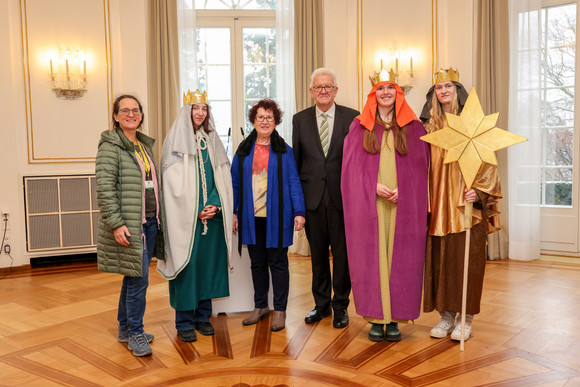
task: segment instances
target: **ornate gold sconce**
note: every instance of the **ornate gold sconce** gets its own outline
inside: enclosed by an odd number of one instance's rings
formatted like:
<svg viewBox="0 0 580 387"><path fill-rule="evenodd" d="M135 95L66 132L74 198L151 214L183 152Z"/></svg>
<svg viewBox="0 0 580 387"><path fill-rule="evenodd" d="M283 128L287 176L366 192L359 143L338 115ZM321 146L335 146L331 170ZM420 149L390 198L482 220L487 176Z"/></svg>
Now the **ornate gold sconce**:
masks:
<svg viewBox="0 0 580 387"><path fill-rule="evenodd" d="M86 93L87 75L86 59L81 60L81 56L79 50L67 49L63 49L58 52L58 58L53 63L53 59L50 59L50 73L52 86L57 98L66 99L82 99Z"/></svg>
<svg viewBox="0 0 580 387"><path fill-rule="evenodd" d="M383 59L381 59L381 68L388 68L395 76L395 81L405 93L411 90L414 84L413 56L411 56L406 48L388 48L387 54L386 67L383 67Z"/></svg>

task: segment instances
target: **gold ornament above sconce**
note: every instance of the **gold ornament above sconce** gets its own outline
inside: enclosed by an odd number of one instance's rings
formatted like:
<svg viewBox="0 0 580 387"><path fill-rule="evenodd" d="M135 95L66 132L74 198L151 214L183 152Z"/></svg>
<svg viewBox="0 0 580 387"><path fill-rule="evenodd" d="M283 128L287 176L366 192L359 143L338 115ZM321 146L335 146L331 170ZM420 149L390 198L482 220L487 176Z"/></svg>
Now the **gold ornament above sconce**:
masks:
<svg viewBox="0 0 580 387"><path fill-rule="evenodd" d="M381 59L381 74L383 69L390 68L389 72L394 79L390 79L398 84L405 94L412 89L414 82L413 57L408 54L408 50L405 48L400 49L398 48L389 48L385 54L387 57L387 66L383 67L383 59Z"/></svg>
<svg viewBox="0 0 580 387"><path fill-rule="evenodd" d="M55 93L57 98L64 99L82 99L86 92L87 78L86 63L85 59L81 60L79 50L67 49L63 49L58 52L58 58L55 63L50 58L50 72L52 88Z"/></svg>

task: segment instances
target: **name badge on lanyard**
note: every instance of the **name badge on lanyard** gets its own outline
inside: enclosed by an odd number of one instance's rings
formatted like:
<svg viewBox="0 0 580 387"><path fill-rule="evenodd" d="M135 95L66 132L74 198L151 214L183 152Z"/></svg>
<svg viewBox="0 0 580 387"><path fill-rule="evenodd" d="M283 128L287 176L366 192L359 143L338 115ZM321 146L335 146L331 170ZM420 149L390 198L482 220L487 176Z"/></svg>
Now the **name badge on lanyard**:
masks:
<svg viewBox="0 0 580 387"><path fill-rule="evenodd" d="M154 187L153 180L146 180L145 183L145 188L148 189L153 189Z"/></svg>

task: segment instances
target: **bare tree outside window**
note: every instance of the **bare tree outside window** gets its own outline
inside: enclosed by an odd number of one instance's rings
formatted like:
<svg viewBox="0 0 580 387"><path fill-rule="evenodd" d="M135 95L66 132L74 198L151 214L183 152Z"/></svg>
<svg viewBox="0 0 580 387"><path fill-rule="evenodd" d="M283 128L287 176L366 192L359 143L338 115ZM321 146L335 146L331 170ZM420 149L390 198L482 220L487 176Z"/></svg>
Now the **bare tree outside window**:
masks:
<svg viewBox="0 0 580 387"><path fill-rule="evenodd" d="M542 186L542 205L572 207L573 183L575 98L574 92L575 72L576 20L576 3L542 8L542 108L541 112L543 135Z"/></svg>
<svg viewBox="0 0 580 387"><path fill-rule="evenodd" d="M249 109L260 100L264 98L276 98L276 30L265 28L245 28L243 36L244 56L244 99L246 115L248 118ZM246 134L250 133L254 127L246 120Z"/></svg>

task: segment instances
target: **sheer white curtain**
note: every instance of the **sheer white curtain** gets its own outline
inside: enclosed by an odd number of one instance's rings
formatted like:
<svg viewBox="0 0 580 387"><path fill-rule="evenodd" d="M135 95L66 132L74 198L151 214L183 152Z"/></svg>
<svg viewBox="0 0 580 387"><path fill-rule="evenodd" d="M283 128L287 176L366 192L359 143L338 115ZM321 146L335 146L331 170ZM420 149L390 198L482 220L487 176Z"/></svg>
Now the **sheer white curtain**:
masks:
<svg viewBox="0 0 580 387"><path fill-rule="evenodd" d="M284 113L283 122L277 129L284 139L291 144L292 134L292 117L296 111L294 73L294 0L276 0L276 25L277 65L276 72L277 76L276 83L277 94L276 98L279 105Z"/></svg>
<svg viewBox="0 0 580 387"><path fill-rule="evenodd" d="M178 28L179 54L180 83L181 93L186 92L190 88L192 92L199 87L198 83L197 70L196 31L196 24L195 1L189 0L177 0Z"/></svg>
<svg viewBox="0 0 580 387"><path fill-rule="evenodd" d="M509 258L520 260L540 259L540 210L541 188L541 132L540 119L541 95L540 91L541 41L541 0L510 0L510 82L509 117L508 130L529 139L527 142L510 147L508 151L509 205Z"/></svg>

